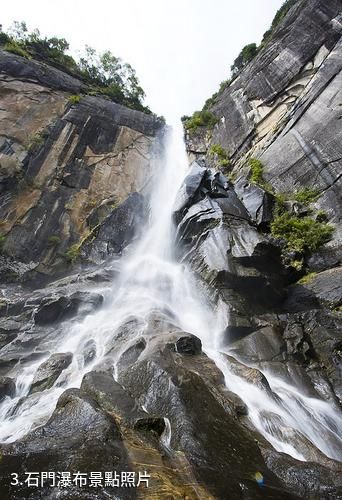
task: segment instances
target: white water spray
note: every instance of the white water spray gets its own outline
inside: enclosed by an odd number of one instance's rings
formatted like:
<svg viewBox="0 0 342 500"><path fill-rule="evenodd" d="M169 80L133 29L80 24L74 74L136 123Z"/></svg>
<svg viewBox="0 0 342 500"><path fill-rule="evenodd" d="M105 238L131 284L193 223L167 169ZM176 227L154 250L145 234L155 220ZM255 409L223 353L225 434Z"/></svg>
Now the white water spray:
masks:
<svg viewBox="0 0 342 500"><path fill-rule="evenodd" d="M187 172L187 160L180 122L170 132L167 139L165 159L156 175L150 203L150 217L143 237L129 249L121 261L120 275L111 288L104 291L105 301L101 309L76 323L70 322L65 324L62 334L41 344L38 348L51 352L73 352L73 362L60 376L51 389L28 396L31 383L41 361L26 365L19 374L14 371L11 375L17 377L17 393L14 399L7 398L0 407L0 442L13 442L34 428L47 421L53 410L58 398L66 388L80 386L84 374L109 357L115 368L122 354L143 335L151 315L155 313L164 315L169 321L185 331L192 333L201 339L204 350L215 362L222 371L228 388L240 396L248 406L250 420L253 424L277 450L285 452L301 460L306 459L301 449L306 439L327 455L336 459L341 459L341 442L337 430L342 423L341 415L326 401L302 396L297 388L264 373L277 399L273 399L264 392L236 376L230 371L229 363L218 348L220 337L227 323L227 311L222 307L213 307L209 302L188 268L173 259L174 235L171 214L177 193ZM86 367L81 350L89 340L96 344L96 357ZM136 324L130 338L120 342L119 331L127 322L135 320ZM167 445L172 431L170 425L164 437Z"/></svg>

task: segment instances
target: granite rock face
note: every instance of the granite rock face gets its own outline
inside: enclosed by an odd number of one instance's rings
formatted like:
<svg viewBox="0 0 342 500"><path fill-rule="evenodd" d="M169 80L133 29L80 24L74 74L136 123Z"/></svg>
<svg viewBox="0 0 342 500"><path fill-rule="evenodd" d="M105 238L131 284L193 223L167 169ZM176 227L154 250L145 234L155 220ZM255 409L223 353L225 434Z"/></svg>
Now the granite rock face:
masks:
<svg viewBox="0 0 342 500"><path fill-rule="evenodd" d="M120 206L133 192L146 193L154 167L154 154L160 146L161 122L154 116L132 110L99 97L82 96L78 104L72 104L69 99L71 95L82 93L82 82L62 72L43 63L23 58L0 50L1 127L0 140L0 179L1 233L5 240L2 250L7 259L22 263L28 268L17 271L18 276L33 268L41 274L53 274L68 264L65 257L70 247L78 248L87 237L94 239L92 232L95 227L99 234L102 222ZM15 274L15 264L7 261L8 275ZM128 237L121 243L120 250L128 241Z"/></svg>
<svg viewBox="0 0 342 500"><path fill-rule="evenodd" d="M337 225L334 238L330 245L335 250L335 258L341 259L341 200L342 130L340 120L341 116L342 48L342 21L340 0L305 0L296 2L274 32L269 42L243 70L233 82L219 94L210 110L217 116L218 122L211 132L200 126L196 132L187 131L187 144L190 160L194 158L205 158L209 161L208 150L211 144L219 144L228 152L231 159L233 174L241 173L245 168L248 157L259 157L264 166L264 176L277 192L291 193L305 187L314 187L321 193L316 206L326 211L329 219Z"/></svg>

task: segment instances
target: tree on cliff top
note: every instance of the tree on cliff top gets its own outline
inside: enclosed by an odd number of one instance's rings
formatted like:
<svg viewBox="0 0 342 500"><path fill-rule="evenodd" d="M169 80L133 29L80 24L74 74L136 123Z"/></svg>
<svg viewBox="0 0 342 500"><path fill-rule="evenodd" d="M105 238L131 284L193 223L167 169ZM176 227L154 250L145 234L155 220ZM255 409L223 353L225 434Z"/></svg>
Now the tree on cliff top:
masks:
<svg viewBox="0 0 342 500"><path fill-rule="evenodd" d="M243 48L231 67L231 71L232 77L236 76L256 55L258 51L257 45L255 43L251 43L243 47Z"/></svg>
<svg viewBox="0 0 342 500"><path fill-rule="evenodd" d="M29 32L26 23L15 21L8 32L1 37L0 42L7 51L15 53L23 57L41 60L80 78L89 84L89 92L98 93L106 96L116 102L138 110L150 113L149 109L142 104L145 95L132 66L115 56L108 50L100 54L94 49L88 46L85 47L84 55L77 61L67 53L70 44L63 38L54 37L50 38L43 38L38 29Z"/></svg>

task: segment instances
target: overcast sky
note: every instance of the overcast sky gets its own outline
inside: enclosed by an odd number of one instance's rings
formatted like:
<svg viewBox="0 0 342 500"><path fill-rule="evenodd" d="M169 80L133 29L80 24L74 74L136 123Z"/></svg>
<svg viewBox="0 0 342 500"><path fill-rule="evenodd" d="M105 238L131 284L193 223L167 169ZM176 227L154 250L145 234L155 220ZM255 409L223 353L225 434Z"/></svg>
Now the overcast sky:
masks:
<svg viewBox="0 0 342 500"><path fill-rule="evenodd" d="M217 90L220 82L228 78L230 65L245 44L260 41L264 32L268 29L275 13L284 0L91 0L61 0L54 2L43 0L15 0L6 4L1 13L0 21L5 31L14 20L25 21L30 29L39 28L43 35L64 37L69 41L73 53L87 44L100 51L108 49L133 66L146 93L146 102L153 111L170 119L176 115L191 114L194 110L202 108L204 101Z"/></svg>

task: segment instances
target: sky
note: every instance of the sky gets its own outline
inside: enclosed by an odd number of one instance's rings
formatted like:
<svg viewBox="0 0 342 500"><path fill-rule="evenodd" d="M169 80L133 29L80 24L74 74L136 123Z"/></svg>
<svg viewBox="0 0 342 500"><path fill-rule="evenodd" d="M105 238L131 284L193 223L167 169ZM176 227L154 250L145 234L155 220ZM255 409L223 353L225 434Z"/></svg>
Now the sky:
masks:
<svg viewBox="0 0 342 500"><path fill-rule="evenodd" d="M276 12L284 0L84 0L61 0L54 2L43 0L18 0L7 3L1 13L0 22L6 31L14 20L26 22L30 31L38 27L43 36L57 36L66 38L70 44L72 53L75 54L87 44L99 51L110 50L134 67L146 95L145 103L156 113L170 119L189 114L202 107L206 99L218 90L220 82L228 78L230 66L244 45L254 42L259 43L263 34L269 27Z"/></svg>

